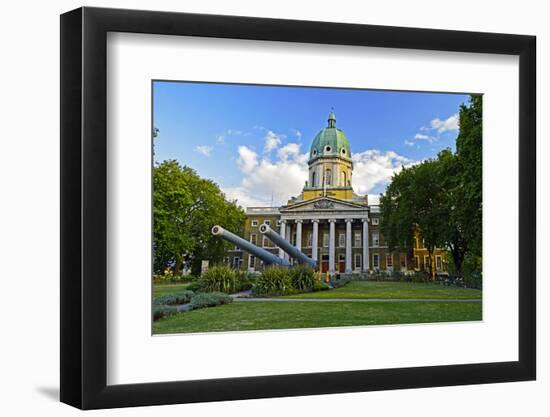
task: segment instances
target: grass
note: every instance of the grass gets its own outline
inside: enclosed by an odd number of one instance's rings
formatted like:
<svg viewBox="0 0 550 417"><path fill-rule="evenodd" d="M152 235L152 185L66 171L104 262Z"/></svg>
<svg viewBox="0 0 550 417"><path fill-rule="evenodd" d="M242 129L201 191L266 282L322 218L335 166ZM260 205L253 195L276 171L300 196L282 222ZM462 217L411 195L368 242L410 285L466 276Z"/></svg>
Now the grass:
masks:
<svg viewBox="0 0 550 417"><path fill-rule="evenodd" d="M259 301L257 302L237 302L227 305L182 313L159 320L153 324L153 333L157 334L252 330L309 328L413 323L428 323L458 321L474 321L482 319L482 304L478 302L448 303L444 302L336 302L331 303L299 302L279 302Z"/></svg>
<svg viewBox="0 0 550 417"><path fill-rule="evenodd" d="M334 298L363 299L379 298L388 299L481 299L483 294L481 290L428 283L392 282L358 281L353 281L343 287L327 291L299 294L291 296L288 298L311 299L330 299Z"/></svg>
<svg viewBox="0 0 550 417"><path fill-rule="evenodd" d="M180 291L185 290L189 283L183 283L181 284L153 284L153 296L156 297L163 295L172 294Z"/></svg>

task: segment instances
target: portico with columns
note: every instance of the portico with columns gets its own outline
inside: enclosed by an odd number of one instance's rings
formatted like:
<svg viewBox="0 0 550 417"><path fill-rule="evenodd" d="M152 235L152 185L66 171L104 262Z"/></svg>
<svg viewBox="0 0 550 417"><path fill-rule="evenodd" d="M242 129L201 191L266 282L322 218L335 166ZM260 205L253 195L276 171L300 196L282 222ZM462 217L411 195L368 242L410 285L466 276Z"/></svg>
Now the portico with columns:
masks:
<svg viewBox="0 0 550 417"><path fill-rule="evenodd" d="M325 196L315 199L294 204L279 208L280 216L280 233L288 241L307 255L318 262L319 270L323 272L328 271L330 275L337 273L358 273L367 272L370 266L369 253L369 206L333 199ZM286 256L285 251L280 251L279 256Z"/></svg>

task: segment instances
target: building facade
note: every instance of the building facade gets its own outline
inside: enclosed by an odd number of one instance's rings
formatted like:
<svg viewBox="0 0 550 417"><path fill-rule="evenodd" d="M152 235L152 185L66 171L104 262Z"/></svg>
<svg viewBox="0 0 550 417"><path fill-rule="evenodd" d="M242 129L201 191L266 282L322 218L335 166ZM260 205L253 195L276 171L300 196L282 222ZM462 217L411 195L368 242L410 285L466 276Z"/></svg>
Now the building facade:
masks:
<svg viewBox="0 0 550 417"><path fill-rule="evenodd" d="M309 154L309 175L301 194L290 199L286 205L279 207L248 207L246 211L247 217L244 229L244 239L277 255L288 259L288 255L259 232L259 225L266 223L294 246L318 262L320 272L332 275L339 273L356 274L366 274L370 272L387 271L409 272L427 270L432 262L436 273L446 273L445 251L436 250L431 261L427 250L423 246L421 236L417 235L413 249L401 248L390 251L380 230L380 206L368 204L368 197L355 194L352 188L353 164L349 141L343 131L337 128L335 115L331 111L327 126L314 137ZM227 255L224 261L236 268L252 271L261 271L264 267L261 260L235 246Z"/></svg>

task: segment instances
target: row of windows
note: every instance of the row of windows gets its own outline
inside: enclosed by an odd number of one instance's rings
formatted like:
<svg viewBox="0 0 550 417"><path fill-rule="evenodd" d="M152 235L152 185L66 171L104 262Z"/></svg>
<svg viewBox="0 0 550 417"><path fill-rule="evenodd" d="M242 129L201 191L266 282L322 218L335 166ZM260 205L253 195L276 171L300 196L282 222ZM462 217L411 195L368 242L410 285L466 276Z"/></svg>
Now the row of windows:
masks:
<svg viewBox="0 0 550 417"><path fill-rule="evenodd" d="M362 247L362 232L354 232L353 236L352 247ZM338 247L346 247L346 233L338 233ZM380 242L379 233L375 232L372 235L372 240L371 245L374 247L380 247ZM322 233L322 247L329 247L329 240L330 236L329 233ZM312 247L313 236L313 232L306 232L306 247ZM275 247L271 240L264 236L262 236L262 247ZM255 233L250 233L250 243L257 245L257 239L258 235ZM297 239L296 233L293 233L291 240L291 245L296 245Z"/></svg>
<svg viewBox="0 0 550 417"><path fill-rule="evenodd" d="M371 218L371 223L374 227L375 226L379 225L379 218ZM259 221L257 220L251 220L251 227L258 227L259 225ZM268 225L271 225L271 221L269 220L265 220L264 223ZM277 225L278 227L281 223L281 220L277 220Z"/></svg>

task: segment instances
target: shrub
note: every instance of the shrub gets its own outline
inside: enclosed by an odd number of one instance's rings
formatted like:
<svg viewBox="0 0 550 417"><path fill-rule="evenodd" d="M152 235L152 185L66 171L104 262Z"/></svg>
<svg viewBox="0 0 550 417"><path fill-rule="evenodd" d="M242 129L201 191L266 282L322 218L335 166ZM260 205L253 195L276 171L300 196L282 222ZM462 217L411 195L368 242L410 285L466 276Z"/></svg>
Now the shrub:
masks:
<svg viewBox="0 0 550 417"><path fill-rule="evenodd" d="M218 292L213 292L211 293L202 293L196 294L192 297L191 301L190 306L192 310L203 308L216 306L226 304L233 302L233 299L228 295L224 293Z"/></svg>
<svg viewBox="0 0 550 417"><path fill-rule="evenodd" d="M292 279L288 268L274 266L270 266L264 270L262 274L257 278L253 288L254 295L287 295L293 293Z"/></svg>
<svg viewBox="0 0 550 417"><path fill-rule="evenodd" d="M426 283L431 281L429 274L426 272L415 272L412 276L412 282L417 283Z"/></svg>
<svg viewBox="0 0 550 417"><path fill-rule="evenodd" d="M194 293L193 291L185 290L173 294L169 294L160 296L155 298L153 302L154 305L176 305L189 303Z"/></svg>
<svg viewBox="0 0 550 417"><path fill-rule="evenodd" d="M168 306L164 305L166 306L155 306L153 310L153 320L156 321L164 317L166 317L174 315L178 313L178 311L177 307L172 306Z"/></svg>
<svg viewBox="0 0 550 417"><path fill-rule="evenodd" d="M324 282L315 281L313 288L313 291L321 291L328 290L329 288L328 284L327 284Z"/></svg>
<svg viewBox="0 0 550 417"><path fill-rule="evenodd" d="M316 283L315 275L315 271L311 268L303 265L299 265L290 269L290 274L293 288L297 290L302 292L307 291L311 291Z"/></svg>
<svg viewBox="0 0 550 417"><path fill-rule="evenodd" d="M201 290L207 292L218 292L231 293L239 291L239 274L234 270L226 266L214 266L204 273L202 275L199 281Z"/></svg>

